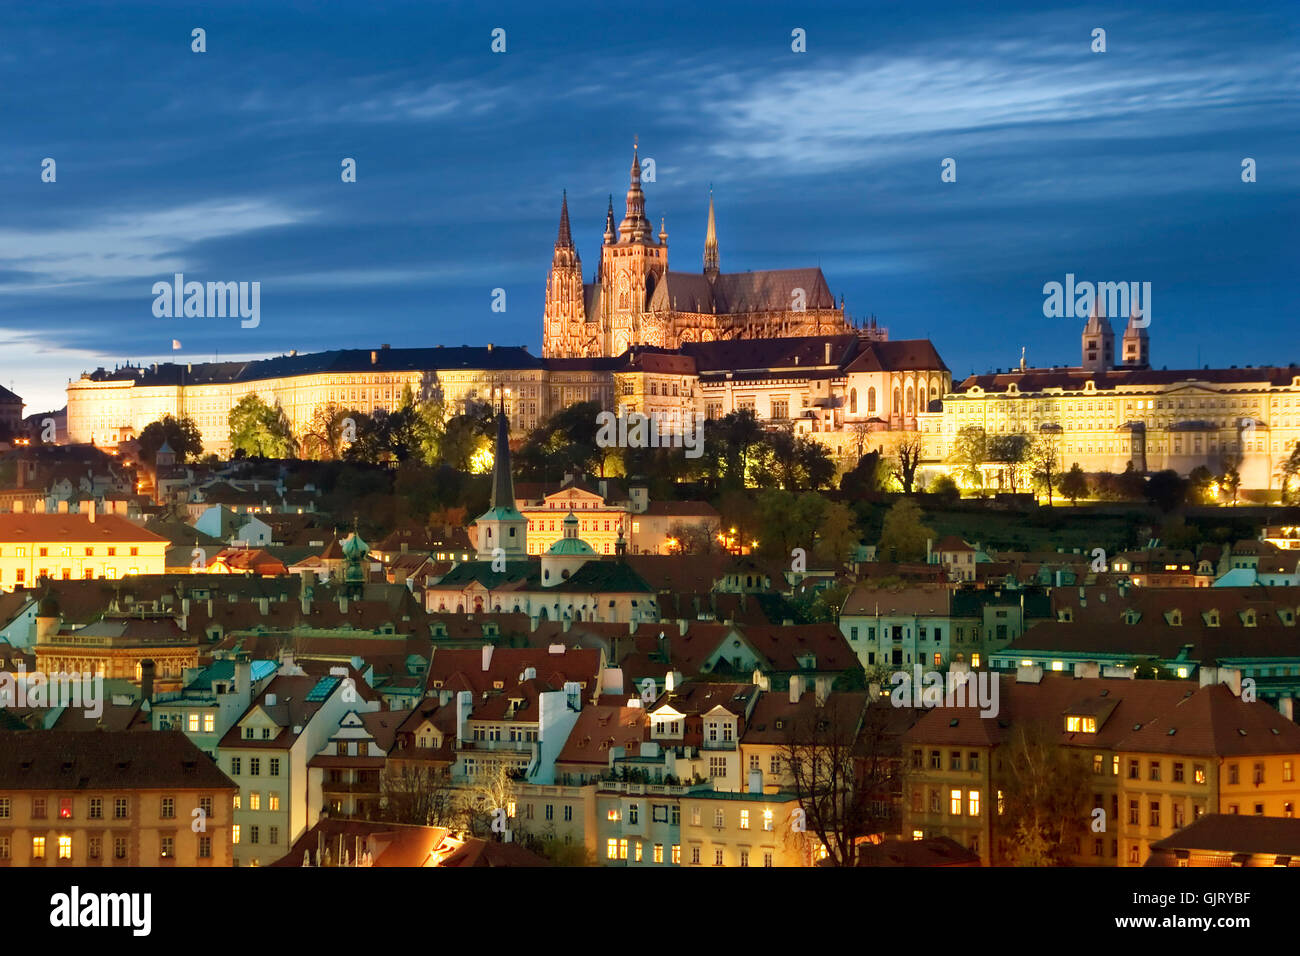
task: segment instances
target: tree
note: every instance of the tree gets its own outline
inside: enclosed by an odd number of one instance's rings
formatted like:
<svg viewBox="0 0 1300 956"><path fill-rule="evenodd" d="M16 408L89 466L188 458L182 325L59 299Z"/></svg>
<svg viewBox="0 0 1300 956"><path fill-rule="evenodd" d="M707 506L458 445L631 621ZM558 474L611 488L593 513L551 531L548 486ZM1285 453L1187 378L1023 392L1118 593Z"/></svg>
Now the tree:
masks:
<svg viewBox="0 0 1300 956"><path fill-rule="evenodd" d="M354 439L355 413L334 402L329 402L316 407L303 435L302 442L302 451L305 457L318 460L342 460L348 442Z"/></svg>
<svg viewBox="0 0 1300 956"><path fill-rule="evenodd" d="M826 504L817 533L817 545L816 549L818 557L830 563L836 568L843 567L860 541L853 510L841 502L831 501Z"/></svg>
<svg viewBox="0 0 1300 956"><path fill-rule="evenodd" d="M875 498L881 489L881 477L884 467L879 451L872 451L860 457L854 468L844 473L840 479L840 490L854 500Z"/></svg>
<svg viewBox="0 0 1300 956"><path fill-rule="evenodd" d="M1000 485L1004 480L1013 494L1017 493L1020 483L1020 473L1029 456L1032 439L1025 433L1011 433L992 436L988 441L988 460L999 465Z"/></svg>
<svg viewBox="0 0 1300 956"><path fill-rule="evenodd" d="M706 555L718 553L721 549L716 537L718 529L709 522L704 525L675 523L669 530L668 537L676 542L675 553L691 555Z"/></svg>
<svg viewBox="0 0 1300 956"><path fill-rule="evenodd" d="M806 832L790 832L789 839L804 839L804 850L812 856L811 836L818 840L830 865L844 867L856 866L858 848L865 838L894 831L898 824L893 808L902 789L903 770L888 732L892 708L885 704L868 705L867 695L857 693L833 693L819 706L811 694L801 698L802 707L790 721L780 760L803 814Z"/></svg>
<svg viewBox="0 0 1300 956"><path fill-rule="evenodd" d="M599 429L598 417L601 412L600 403L592 401L575 404L561 410L530 431L515 457L519 474L531 480L546 481L558 481L566 474L579 474L593 470L604 463L605 456L596 441Z"/></svg>
<svg viewBox="0 0 1300 956"><path fill-rule="evenodd" d="M716 420L706 421L706 455L711 450L707 447L711 435L715 443L714 451L719 454L720 479L731 487L744 487L748 482L752 455L756 447L763 445L764 432L756 417L754 409L742 408Z"/></svg>
<svg viewBox="0 0 1300 956"><path fill-rule="evenodd" d="M902 486L904 494L911 494L920 460L923 446L921 435L916 432L904 432L891 439L890 452L893 464L892 473Z"/></svg>
<svg viewBox="0 0 1300 956"><path fill-rule="evenodd" d="M1146 485L1145 495L1149 502L1166 514L1179 508L1186 502L1190 488L1190 483L1173 470L1164 470L1151 476Z"/></svg>
<svg viewBox="0 0 1300 956"><path fill-rule="evenodd" d="M400 770L386 772L382 780L385 803L381 815L383 819L395 822L427 826L453 827L458 825L461 813L458 807L459 797L446 772L427 769L402 762Z"/></svg>
<svg viewBox="0 0 1300 956"><path fill-rule="evenodd" d="M1076 842L1087 829L1089 819L1086 815L1090 775L1084 764L1061 747L1055 729L1045 723L1017 722L1004 746L1003 760L1006 776L1000 781L1003 794L1003 807L999 819L1003 830L1013 836L1009 850L1010 863L1023 866L1059 866L1067 863Z"/></svg>
<svg viewBox="0 0 1300 956"><path fill-rule="evenodd" d="M1225 461L1222 466L1223 470L1219 480L1223 493L1228 496L1232 505L1236 504L1241 483L1241 477L1237 465L1230 461Z"/></svg>
<svg viewBox="0 0 1300 956"><path fill-rule="evenodd" d="M1188 477L1188 494L1190 499L1197 503L1212 503L1214 496L1214 489L1215 479L1213 474L1206 466L1202 465L1192 470Z"/></svg>
<svg viewBox="0 0 1300 956"><path fill-rule="evenodd" d="M938 497L948 504L956 503L961 497L960 489L952 477L946 474L940 474L933 479L927 489L927 493Z"/></svg>
<svg viewBox="0 0 1300 956"><path fill-rule="evenodd" d="M935 538L935 532L922 523L923 516L920 507L911 499L904 498L897 501L885 515L880 539L877 545L877 560L904 562L925 560L928 541Z"/></svg>
<svg viewBox="0 0 1300 956"><path fill-rule="evenodd" d="M787 562L794 548L802 547L809 551L815 546L815 535L822 522L827 503L819 494L808 492L797 495L782 489L765 489L756 496L758 519L758 536L762 553Z"/></svg>
<svg viewBox="0 0 1300 956"><path fill-rule="evenodd" d="M1277 472L1281 482L1280 489L1282 503L1287 505L1300 503L1300 441L1293 448L1288 458L1279 464Z"/></svg>
<svg viewBox="0 0 1300 956"><path fill-rule="evenodd" d="M159 450L165 442L175 453L177 462L183 463L192 458L200 458L203 449L201 433L196 423L189 416L175 417L166 414L162 419L150 423L142 430L138 440L140 461L152 468Z"/></svg>
<svg viewBox="0 0 1300 956"><path fill-rule="evenodd" d="M229 412L229 434L232 448L251 457L288 458L294 453L295 443L287 416L277 400L274 405L269 405L255 393L250 393L238 402Z"/></svg>
<svg viewBox="0 0 1300 956"><path fill-rule="evenodd" d="M1060 481L1061 456L1057 432L1041 432L1032 441L1029 453L1031 468L1031 479L1038 490L1047 493L1049 507L1052 503L1053 486Z"/></svg>
<svg viewBox="0 0 1300 956"><path fill-rule="evenodd" d="M1075 462L1061 478L1059 488L1062 495L1070 500L1072 504L1077 504L1077 500L1087 494L1088 487L1087 478L1079 463Z"/></svg>
<svg viewBox="0 0 1300 956"><path fill-rule="evenodd" d="M954 442L948 461L957 468L958 477L971 487L981 488L983 484L983 465L989 458L989 439L984 429L977 426L968 426L959 430Z"/></svg>
<svg viewBox="0 0 1300 956"><path fill-rule="evenodd" d="M491 455L493 438L495 434L495 419L490 405L486 403L467 403L466 411L447 420L441 444L441 457L444 464L458 471L481 473L486 470L483 466Z"/></svg>

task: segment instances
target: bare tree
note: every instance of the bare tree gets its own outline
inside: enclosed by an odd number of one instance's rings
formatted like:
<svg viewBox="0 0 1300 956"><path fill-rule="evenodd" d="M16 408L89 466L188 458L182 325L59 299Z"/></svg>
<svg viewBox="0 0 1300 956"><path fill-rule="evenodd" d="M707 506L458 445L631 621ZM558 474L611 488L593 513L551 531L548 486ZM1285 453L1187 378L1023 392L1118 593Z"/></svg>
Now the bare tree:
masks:
<svg viewBox="0 0 1300 956"><path fill-rule="evenodd" d="M914 432L903 432L894 437L890 445L889 454L893 461L893 475L901 484L905 494L912 494L916 473L919 467L923 445L921 434Z"/></svg>
<svg viewBox="0 0 1300 956"><path fill-rule="evenodd" d="M1003 793L1003 803L997 818L1003 835L1010 838L1010 846L998 849L1005 862L1023 866L1059 866L1067 863L1076 843L1087 829L1088 772L1086 767L1063 747L1055 730L1045 723L1018 723L1004 746L1003 765L1006 769L1000 782Z"/></svg>
<svg viewBox="0 0 1300 956"><path fill-rule="evenodd" d="M381 813L383 819L395 822L431 826L456 827L460 822L459 796L445 770L416 766L403 762L399 769L390 771L383 776L384 807Z"/></svg>
<svg viewBox="0 0 1300 956"><path fill-rule="evenodd" d="M903 768L897 752L898 737L890 723L893 709L887 705L868 706L868 696L862 693L834 693L820 706L809 696L791 724L781 756L801 810L809 844L815 836L831 866L856 866L859 843L869 838L881 836L896 829L898 797L901 793Z"/></svg>

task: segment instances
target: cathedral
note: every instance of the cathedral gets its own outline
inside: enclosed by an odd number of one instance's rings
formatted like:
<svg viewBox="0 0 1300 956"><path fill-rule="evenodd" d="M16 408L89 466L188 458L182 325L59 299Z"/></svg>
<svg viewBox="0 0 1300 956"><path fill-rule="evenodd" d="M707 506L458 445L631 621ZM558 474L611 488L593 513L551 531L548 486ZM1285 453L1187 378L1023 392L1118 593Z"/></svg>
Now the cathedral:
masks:
<svg viewBox="0 0 1300 956"><path fill-rule="evenodd" d="M844 316L843 301L837 306L819 267L734 273L721 272L713 201L711 193L701 272L670 272L668 261L668 235L662 218L657 237L646 214L639 156L635 145L624 217L616 227L611 196L599 261L592 283L584 283L581 260L571 235L566 194L562 199L559 230L545 293L543 355L548 358L615 357L638 345L676 349L685 343L834 334L853 331Z"/></svg>

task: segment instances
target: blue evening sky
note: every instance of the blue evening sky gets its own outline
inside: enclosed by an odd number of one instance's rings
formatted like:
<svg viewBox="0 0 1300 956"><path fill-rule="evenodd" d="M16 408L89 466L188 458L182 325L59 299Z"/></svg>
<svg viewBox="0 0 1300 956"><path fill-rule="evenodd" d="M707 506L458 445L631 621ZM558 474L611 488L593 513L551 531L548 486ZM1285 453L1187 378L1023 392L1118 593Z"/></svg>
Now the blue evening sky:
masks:
<svg viewBox="0 0 1300 956"><path fill-rule="evenodd" d="M6 4L0 55L0 382L26 398L29 413L62 406L66 380L98 365L176 358L188 361L345 347L524 343L540 355L542 297L564 188L587 277L597 265L607 195L621 215L634 134L657 169L645 192L653 223L666 216L672 269L700 270L709 183L715 188L723 271L819 265L855 319L875 315L895 338L930 336L956 377L1016 363L1024 346L1031 364L1077 364L1080 320L1044 318L1042 285L1065 278L1151 282L1153 365L1300 363L1297 262L1300 9L1292 0L1240 4L846 3L283 3L279 2ZM153 317L151 286L178 271L189 279L261 282L261 326L242 330L237 319ZM356 158L358 183L340 182L342 158ZM944 157L957 159L957 182L939 181ZM191 53L192 28L206 29L207 53ZM1242 183L1242 158L1256 159L1258 182ZM490 51L492 29L506 30L506 53ZM57 182L41 182L43 158L57 161ZM807 53L791 52L793 29L806 30ZM1095 27L1106 29L1106 53L1090 51ZM491 311L495 287L506 289L507 312Z"/></svg>

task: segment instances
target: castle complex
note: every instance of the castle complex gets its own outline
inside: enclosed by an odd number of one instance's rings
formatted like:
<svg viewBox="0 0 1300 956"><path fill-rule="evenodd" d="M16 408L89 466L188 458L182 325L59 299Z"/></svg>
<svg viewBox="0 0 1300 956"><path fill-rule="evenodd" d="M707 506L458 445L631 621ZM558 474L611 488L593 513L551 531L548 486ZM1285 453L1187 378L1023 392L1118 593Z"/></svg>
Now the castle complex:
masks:
<svg viewBox="0 0 1300 956"><path fill-rule="evenodd" d="M1085 472L1172 469L1185 475L1202 466L1219 475L1228 463L1239 469L1242 490L1278 488L1278 469L1300 437L1300 370L1293 366L1174 370L1152 368L1147 321L1135 311L1118 341L1098 297L1082 331L1078 366L1019 367L970 377L957 385L929 339L890 341L886 329L848 323L819 268L722 273L713 201L710 195L702 270L690 273L669 270L666 226L654 235L646 213L639 157L635 149L623 220L616 225L611 200L597 271L585 282L564 196L543 309L543 353L540 358L523 347L484 347L341 350L252 361L98 369L67 386L69 440L111 447L165 415L191 417L201 430L205 452L230 453L229 410L248 394L282 407L296 437L305 434L318 408L330 403L367 414L399 408L404 392L441 398L449 417L483 401L499 405L516 440L563 408L581 402L667 416L698 413L714 419L747 408L764 424L814 436L844 461L890 441L885 433L919 433L923 441L921 481L954 470L950 458L962 429L980 428L989 436L1019 433L1056 440L1062 471L1077 463ZM1002 468L990 462L983 487L995 487Z"/></svg>
<svg viewBox="0 0 1300 956"><path fill-rule="evenodd" d="M562 201L559 230L547 283L544 316L543 356L551 357L614 357L638 345L675 349L688 343L748 338L796 337L851 332L841 305L837 306L819 267L738 273L721 273L713 197L710 193L702 269L699 273L670 271L668 260L668 235L662 218L657 238L646 214L639 156L635 147L623 220L616 227L612 199L608 207L598 269L591 283L584 283L581 260L571 234L566 194Z"/></svg>

